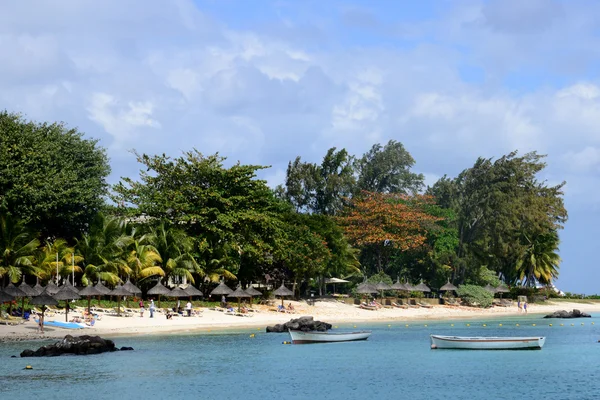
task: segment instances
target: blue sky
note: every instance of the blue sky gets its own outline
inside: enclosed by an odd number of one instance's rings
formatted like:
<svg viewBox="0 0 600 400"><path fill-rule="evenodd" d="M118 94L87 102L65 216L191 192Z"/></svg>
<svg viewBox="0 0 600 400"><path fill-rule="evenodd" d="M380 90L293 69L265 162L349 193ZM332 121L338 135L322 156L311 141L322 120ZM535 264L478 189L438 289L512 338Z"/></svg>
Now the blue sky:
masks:
<svg viewBox="0 0 600 400"><path fill-rule="evenodd" d="M359 156L375 144L393 139L402 142L418 162L414 170L424 173L429 184L445 174L452 176L473 165L477 157L499 157L513 150L546 153L548 166L541 178L553 185L566 180L565 199L571 217L561 235L561 275L556 285L565 291L600 294L600 275L594 251L600 216L600 100L599 63L600 3L592 0L337 1L151 0L61 0L0 2L0 106L35 120L64 121L107 147L113 170L110 180L113 184L122 176L136 176L139 168L129 150L177 155L194 147L206 154L218 152L232 161L272 166L262 175L273 186L283 181L287 162L300 155L304 160L318 162L330 147L344 148Z"/></svg>

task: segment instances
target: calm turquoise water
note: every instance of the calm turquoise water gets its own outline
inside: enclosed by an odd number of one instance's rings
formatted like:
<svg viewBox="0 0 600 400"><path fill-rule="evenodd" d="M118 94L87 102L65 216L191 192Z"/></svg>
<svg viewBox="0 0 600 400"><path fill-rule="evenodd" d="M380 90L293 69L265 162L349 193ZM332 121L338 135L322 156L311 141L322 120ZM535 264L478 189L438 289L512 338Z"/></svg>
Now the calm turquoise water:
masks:
<svg viewBox="0 0 600 400"><path fill-rule="evenodd" d="M255 329L217 334L154 336L113 338L117 346L133 346L135 351L82 357L28 358L9 358L26 348L36 349L41 343L16 343L0 344L0 399L75 399L178 399L187 398L210 399L410 399L595 399L600 397L599 363L600 359L600 314L590 319L572 320L545 320L538 317L443 322L435 323L398 322L373 325L357 324L357 328L373 329L373 335L366 342L305 345L282 345L290 337L286 334L266 334ZM429 333L465 335L536 335L548 337L542 351L470 351L430 350ZM338 330L353 329L353 324L338 325ZM34 370L22 370L29 363Z"/></svg>

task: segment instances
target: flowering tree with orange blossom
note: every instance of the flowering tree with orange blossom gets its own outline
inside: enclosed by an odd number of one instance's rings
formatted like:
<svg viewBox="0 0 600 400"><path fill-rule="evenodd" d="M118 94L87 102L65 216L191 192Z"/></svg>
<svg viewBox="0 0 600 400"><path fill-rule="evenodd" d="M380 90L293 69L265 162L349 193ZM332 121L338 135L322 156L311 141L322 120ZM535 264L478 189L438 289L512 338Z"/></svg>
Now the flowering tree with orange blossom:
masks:
<svg viewBox="0 0 600 400"><path fill-rule="evenodd" d="M417 249L425 244L427 232L431 229L436 229L436 223L443 218L428 214L424 209L426 205L435 203L431 196L419 195L406 195L363 192L358 196L353 198L343 214L336 219L343 228L348 239L353 245L363 249L370 248L377 254L378 272L383 271L387 250L406 251Z"/></svg>

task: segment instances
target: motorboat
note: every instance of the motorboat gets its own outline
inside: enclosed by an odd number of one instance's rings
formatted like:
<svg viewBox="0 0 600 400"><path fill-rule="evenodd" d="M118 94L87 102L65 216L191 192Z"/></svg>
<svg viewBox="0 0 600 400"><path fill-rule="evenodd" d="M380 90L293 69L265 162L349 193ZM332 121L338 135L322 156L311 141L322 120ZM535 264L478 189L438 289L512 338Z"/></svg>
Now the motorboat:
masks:
<svg viewBox="0 0 600 400"><path fill-rule="evenodd" d="M355 341L366 340L371 335L371 331L340 332L331 332L309 331L305 332L296 330L289 330L292 344L324 343L341 342Z"/></svg>
<svg viewBox="0 0 600 400"><path fill-rule="evenodd" d="M432 335L431 336L431 349L456 349L479 350L514 350L537 349L541 349L545 342L545 337L470 337Z"/></svg>

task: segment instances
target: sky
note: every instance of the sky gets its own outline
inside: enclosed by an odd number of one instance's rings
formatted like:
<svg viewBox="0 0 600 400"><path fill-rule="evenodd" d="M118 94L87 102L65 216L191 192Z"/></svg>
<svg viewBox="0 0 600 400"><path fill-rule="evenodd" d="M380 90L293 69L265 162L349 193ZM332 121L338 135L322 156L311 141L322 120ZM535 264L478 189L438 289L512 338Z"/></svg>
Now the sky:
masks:
<svg viewBox="0 0 600 400"><path fill-rule="evenodd" d="M589 294L600 293L600 271L595 251L600 220L600 18L600 2L589 0L422 0L418 1L208 0L26 0L0 2L0 109L22 113L28 120L65 122L106 147L113 169L108 181L115 184L122 176L137 177L140 167L130 151L176 156L194 148L206 155L220 153L230 163L269 165L261 176L273 187L283 182L288 162L300 155L304 161L319 163L329 147L344 148L359 157L377 143L385 144L391 139L401 142L417 161L413 171L424 174L429 185L445 174L451 177L472 166L478 157L497 158L514 150L546 154L547 167L539 178L553 185L565 181L565 201L570 217L560 235L562 264L556 285L563 291Z"/></svg>

